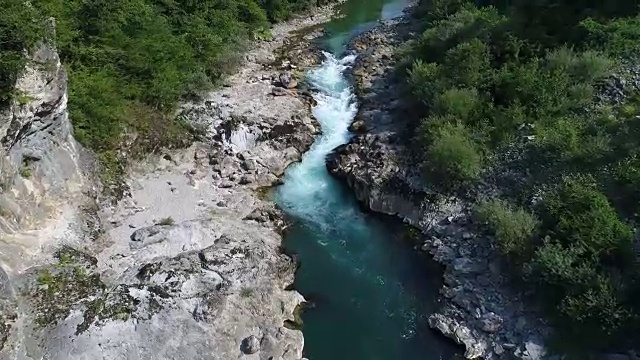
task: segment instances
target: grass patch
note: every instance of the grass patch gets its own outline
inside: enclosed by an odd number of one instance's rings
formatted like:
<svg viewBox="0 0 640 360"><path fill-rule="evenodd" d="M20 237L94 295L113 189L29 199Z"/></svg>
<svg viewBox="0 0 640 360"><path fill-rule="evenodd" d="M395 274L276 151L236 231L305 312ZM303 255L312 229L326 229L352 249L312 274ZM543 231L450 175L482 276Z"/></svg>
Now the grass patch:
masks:
<svg viewBox="0 0 640 360"><path fill-rule="evenodd" d="M174 219L171 217L166 217L161 219L156 222L156 225L169 226L174 225L175 223Z"/></svg>
<svg viewBox="0 0 640 360"><path fill-rule="evenodd" d="M27 166L22 166L19 172L20 176L26 179L27 179L31 178L32 174L32 169Z"/></svg>
<svg viewBox="0 0 640 360"><path fill-rule="evenodd" d="M240 292L240 296L244 298L254 297L254 290L251 288L247 287L243 287Z"/></svg>

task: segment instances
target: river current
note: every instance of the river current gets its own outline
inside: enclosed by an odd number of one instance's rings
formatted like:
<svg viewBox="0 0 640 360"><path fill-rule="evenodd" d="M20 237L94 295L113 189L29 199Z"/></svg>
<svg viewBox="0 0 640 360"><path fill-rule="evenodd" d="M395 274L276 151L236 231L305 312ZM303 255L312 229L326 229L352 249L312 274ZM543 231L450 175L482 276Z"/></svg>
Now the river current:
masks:
<svg viewBox="0 0 640 360"><path fill-rule="evenodd" d="M305 338L305 356L313 360L449 360L455 351L448 342L429 329L426 319L436 306L437 293L441 279L441 272L426 255L415 251L405 237L405 232L398 221L363 212L351 194L326 171L325 157L336 147L349 141L348 127L357 112L357 100L344 73L355 61L355 55L344 55L345 44L353 36L371 27L374 21L399 15L405 4L401 1L374 1L350 0L343 5L343 16L326 25L327 36L321 40L326 50L324 63L307 73L307 80L315 90L313 114L322 127L322 133L300 162L287 168L283 185L276 190L275 199L294 221L285 239L285 249L299 258L301 265L296 275L295 288L315 305L303 313L303 331Z"/></svg>

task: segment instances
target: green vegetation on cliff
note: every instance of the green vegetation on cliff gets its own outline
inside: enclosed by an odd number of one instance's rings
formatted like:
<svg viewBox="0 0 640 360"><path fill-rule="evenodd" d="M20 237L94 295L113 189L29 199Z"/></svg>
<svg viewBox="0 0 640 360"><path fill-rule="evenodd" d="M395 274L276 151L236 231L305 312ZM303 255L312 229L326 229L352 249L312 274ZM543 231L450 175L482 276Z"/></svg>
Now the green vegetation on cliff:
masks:
<svg viewBox="0 0 640 360"><path fill-rule="evenodd" d="M526 280L526 286L534 287L565 341L587 352L629 349L640 343L640 269L634 249L634 228L640 213L640 134L638 124L640 93L628 85L620 97L620 82L639 83L640 21L638 1L587 2L574 0L496 1L434 0L425 3L419 16L426 18L425 30L404 49L407 78L420 115L414 128L413 149L419 157L424 176L446 190L478 200L477 218L494 236L498 248ZM474 198L488 184L501 190L503 199L486 201ZM618 73L618 86L610 76Z"/></svg>
<svg viewBox="0 0 640 360"><path fill-rule="evenodd" d="M0 15L0 101L5 103L13 96L12 87L25 62L24 52L44 37L45 19L53 16L56 22L55 42L63 63L70 74L69 91L69 104L76 137L83 144L97 151L104 163L110 166L107 177L116 175L121 150L134 155L165 147L180 146L193 138L189 128L171 115L178 100L214 85L238 63L248 41L266 36L271 22L287 19L293 13L325 2L316 0L90 0L5 0Z"/></svg>

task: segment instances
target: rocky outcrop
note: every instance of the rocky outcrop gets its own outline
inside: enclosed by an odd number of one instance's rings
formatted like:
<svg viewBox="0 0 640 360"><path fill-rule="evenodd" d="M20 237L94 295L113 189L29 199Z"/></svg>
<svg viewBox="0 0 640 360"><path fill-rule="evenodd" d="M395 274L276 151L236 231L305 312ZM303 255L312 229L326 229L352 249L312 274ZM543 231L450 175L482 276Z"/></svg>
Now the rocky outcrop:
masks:
<svg viewBox="0 0 640 360"><path fill-rule="evenodd" d="M84 182L81 172L81 150L73 138L68 113L67 75L54 48L47 44L41 44L34 52L27 66L19 78L15 87L16 96L8 108L3 109L0 113L0 232L13 233L22 229L35 227L40 219L45 219L57 204L65 201L81 190Z"/></svg>
<svg viewBox="0 0 640 360"><path fill-rule="evenodd" d="M352 47L359 55L352 73L360 103L360 109L351 127L355 135L348 144L338 147L327 159L327 166L330 172L347 183L361 202L374 211L397 216L421 230L420 249L429 253L445 267L444 284L441 290L443 301L441 309L429 318L430 326L464 347L466 359L489 359L517 357L523 359L543 359L545 352L542 339L548 334L548 328L525 304L523 297L527 295L511 292L499 257L494 251L491 240L477 232L469 214L470 206L462 199L442 195L422 179L407 144L406 128L412 126L411 105L402 102L402 80L392 71L396 61L393 48L412 36L412 23L406 19L397 23L384 24L360 36L352 43Z"/></svg>
<svg viewBox="0 0 640 360"><path fill-rule="evenodd" d="M0 117L2 148L0 214L0 359L229 359L233 358L297 360L302 359L303 339L295 312L305 299L291 288L296 263L281 251L280 233L286 226L281 213L265 196L265 189L279 183L285 168L306 152L319 128L310 114L310 98L295 78L296 58L305 57L302 50L285 63L276 62L287 37L295 30L327 20L332 11L323 8L315 18L300 18L273 28L274 40L261 43L247 55L247 61L222 89L205 95L203 100L183 105L178 115L206 133L205 140L186 149L154 155L131 166L128 182L129 194L117 203L99 204L92 195L99 186L90 175L90 162L83 162L82 151L73 139L67 109L66 74L53 47L42 45L16 86L21 95ZM287 91L281 96L272 96L274 86Z"/></svg>
<svg viewBox="0 0 640 360"><path fill-rule="evenodd" d="M91 199L84 194L91 189L91 183L86 175L91 168L90 159L73 139L68 110L67 76L54 47L47 43L40 43L30 55L25 68L18 78L11 103L0 111L0 240L0 354L0 358L10 358L15 355L13 348L23 337L22 331L24 326L21 291L16 288L16 280L20 274L36 264L47 261L53 251L51 245L64 238L72 239L92 233L95 216L95 208L90 207Z"/></svg>
<svg viewBox="0 0 640 360"><path fill-rule="evenodd" d="M302 350L302 336L300 332L284 328L283 323L294 320L293 311L303 299L297 292L283 290L293 281L294 267L290 258L278 252L280 240L277 234L255 226L248 226L239 220L232 224L226 217L213 220L191 220L173 225L161 225L153 231L136 230L144 234L129 240L129 251L120 248L121 257L109 258L103 256L112 252L108 249L96 258L81 252L67 249L57 253L57 264L33 268L14 280L21 300L22 322L36 326L23 328L27 343L15 350L29 354L32 358L63 359L75 358L98 359L228 359L238 357L242 352L243 338L254 337L260 346L253 353L260 351L260 358L300 359ZM107 267L118 272L106 277Z"/></svg>

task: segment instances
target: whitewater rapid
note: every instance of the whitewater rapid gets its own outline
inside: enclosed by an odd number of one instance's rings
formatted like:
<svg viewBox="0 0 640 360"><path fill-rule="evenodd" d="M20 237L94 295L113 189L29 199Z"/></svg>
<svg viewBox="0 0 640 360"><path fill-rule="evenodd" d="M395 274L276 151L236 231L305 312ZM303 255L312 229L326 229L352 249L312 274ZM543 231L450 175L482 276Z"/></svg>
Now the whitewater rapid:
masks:
<svg viewBox="0 0 640 360"><path fill-rule="evenodd" d="M345 78L344 73L355 61L357 55L349 55L339 59L327 52L323 52L325 59L321 66L311 71L307 75L308 80L316 91L313 96L317 104L312 110L314 116L321 126L322 134L303 156L301 162L293 165L287 170L284 181L284 185L278 189L278 199L290 214L315 222L322 227L327 221L327 212L332 211L331 196L326 196L327 188L331 180L325 168L325 158L333 149L349 141L350 135L348 129L357 112L357 103L353 89Z"/></svg>

